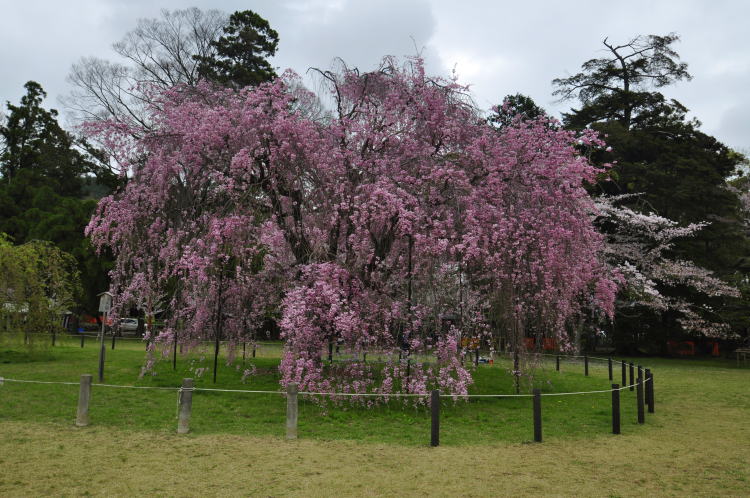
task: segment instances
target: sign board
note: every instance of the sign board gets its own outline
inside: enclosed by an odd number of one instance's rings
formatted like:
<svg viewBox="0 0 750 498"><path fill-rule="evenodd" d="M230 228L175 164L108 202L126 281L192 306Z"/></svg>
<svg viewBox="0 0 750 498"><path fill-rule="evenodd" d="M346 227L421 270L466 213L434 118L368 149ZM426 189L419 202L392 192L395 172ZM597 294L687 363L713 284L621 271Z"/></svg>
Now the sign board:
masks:
<svg viewBox="0 0 750 498"><path fill-rule="evenodd" d="M112 304L112 295L108 292L104 292L99 295L100 298L98 311L102 313L107 314L110 312Z"/></svg>

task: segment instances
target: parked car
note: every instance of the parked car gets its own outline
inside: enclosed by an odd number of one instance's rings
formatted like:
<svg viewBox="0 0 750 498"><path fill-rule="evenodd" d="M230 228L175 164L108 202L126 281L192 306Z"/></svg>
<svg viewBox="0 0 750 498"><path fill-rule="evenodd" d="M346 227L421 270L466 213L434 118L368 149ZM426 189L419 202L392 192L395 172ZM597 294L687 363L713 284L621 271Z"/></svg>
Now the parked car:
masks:
<svg viewBox="0 0 750 498"><path fill-rule="evenodd" d="M122 318L119 325L120 331L125 332L133 332L137 331L138 327L138 320L134 318Z"/></svg>

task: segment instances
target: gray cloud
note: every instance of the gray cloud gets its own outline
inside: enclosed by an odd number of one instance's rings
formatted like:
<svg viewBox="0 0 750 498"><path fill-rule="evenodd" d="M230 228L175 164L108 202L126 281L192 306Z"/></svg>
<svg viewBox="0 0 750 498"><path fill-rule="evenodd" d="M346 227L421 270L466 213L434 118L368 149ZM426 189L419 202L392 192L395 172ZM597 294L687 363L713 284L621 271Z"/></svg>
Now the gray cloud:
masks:
<svg viewBox="0 0 750 498"><path fill-rule="evenodd" d="M510 93L524 92L555 114L568 109L571 105L553 101L551 79L577 72L582 62L600 54L600 42L606 35L617 42L639 34L678 32L683 41L675 48L689 65L695 80L664 89L664 93L681 101L704 123L704 130L734 147L750 149L747 89L750 85L750 43L745 33L750 11L750 2L736 1L663 0L659 2L636 0L615 3L587 0L566 3L537 0L518 2L434 0L395 0L367 1L353 0L263 1L231 0L186 2L175 0L72 0L57 2L0 0L0 69L0 99L17 101L23 93L22 85L31 78L39 81L52 96L47 105L55 106L56 98L69 92L65 79L71 64L86 54L113 58L110 46L134 26L138 17L157 17L161 8L184 8L194 5L202 9L217 8L228 12L251 8L267 19L280 35L279 51L273 62L282 69L290 67L302 75L310 67L328 68L336 56L361 69L374 68L383 55L413 55L416 47L423 50L429 71L447 76L454 67L462 83L471 83L477 104L486 109Z"/></svg>

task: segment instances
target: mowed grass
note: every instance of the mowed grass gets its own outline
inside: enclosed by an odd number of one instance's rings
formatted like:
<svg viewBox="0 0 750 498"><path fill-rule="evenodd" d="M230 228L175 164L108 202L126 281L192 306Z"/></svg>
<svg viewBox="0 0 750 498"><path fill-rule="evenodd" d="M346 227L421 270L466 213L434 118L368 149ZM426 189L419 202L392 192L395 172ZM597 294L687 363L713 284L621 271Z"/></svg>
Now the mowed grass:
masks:
<svg viewBox="0 0 750 498"><path fill-rule="evenodd" d="M176 436L176 394L171 391L143 391L95 388L91 407L92 427L74 428L77 386L0 385L0 495L98 495L237 496L241 495L354 496L432 495L445 496L530 495L635 496L747 496L750 492L750 368L737 368L732 361L642 359L656 373L656 414L647 414L646 425L635 425L635 394L623 391L623 435L610 435L609 394L543 398L544 444L532 444L531 404L528 399L486 400L443 404L440 448L429 448L429 413L425 409L393 405L372 410L331 408L325 412L308 402L301 403L299 441L283 441L284 400L281 396L226 393L195 393L191 435ZM76 381L82 372L96 373L96 348L76 349L70 345L25 356L0 350L0 377ZM167 362L159 365L157 376L136 380L143 354L141 345L124 346L108 352L107 383L174 386L190 371L180 362L176 373ZM592 365L590 378L583 377L582 365L563 363L563 373L556 374L553 363L537 374L547 392L608 387L606 365ZM278 389L274 358L258 358L259 374L242 385L239 372L228 366L219 372L220 386L229 388ZM479 368L474 392L513 392L506 365ZM202 377L197 384L211 387L210 377Z"/></svg>
<svg viewBox="0 0 750 498"><path fill-rule="evenodd" d="M304 395L300 400L299 437L325 440L342 439L419 446L429 443L430 415L428 407L414 399L398 400L370 409L348 403L320 405ZM520 442L533 439L532 404L530 397L515 398L472 398L468 401L443 398L441 405L441 443L445 445L480 445L499 441ZM227 433L231 434L284 436L285 431L286 399L278 394L271 394L198 391L194 393L191 431L195 434ZM138 390L94 386L89 414L93 424L121 429L169 433L175 431L177 393L172 390ZM27 354L19 347L0 349L0 375L12 379L77 382L83 372L96 375L98 364L98 346L90 339L83 349L70 337L54 347L41 348ZM68 424L75 419L78 391L77 385L21 384L7 381L0 392L0 419ZM611 396L608 392L599 394L543 397L543 417L545 438L588 438L607 434L611 427ZM183 377L195 377L195 369L213 365L210 353L178 359L177 369L173 370L171 357L158 363L154 373L138 379L145 354L142 342L120 341L114 350L106 349L105 384L157 387L179 387ZM248 350L244 367L240 356L232 366L221 360L217 383L213 383L210 371L195 379L196 387L272 391L280 390L278 368L280 344L262 345L255 359ZM590 377L583 376L583 364L563 361L561 372L555 372L553 360L536 369L534 386L547 393L600 390L610 388L605 363L590 362ZM515 394L509 362L499 361L494 365L481 364L475 372L475 383L469 391L473 394ZM635 394L626 390L622 394L623 431L637 430ZM252 365L257 373L242 381L242 371ZM522 394L528 394L532 385L523 382Z"/></svg>

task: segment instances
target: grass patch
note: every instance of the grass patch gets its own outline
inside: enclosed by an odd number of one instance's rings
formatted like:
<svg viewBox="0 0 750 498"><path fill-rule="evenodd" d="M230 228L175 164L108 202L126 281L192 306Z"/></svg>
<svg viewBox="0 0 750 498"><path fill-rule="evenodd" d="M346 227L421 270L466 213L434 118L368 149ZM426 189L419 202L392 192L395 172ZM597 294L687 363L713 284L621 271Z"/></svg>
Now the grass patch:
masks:
<svg viewBox="0 0 750 498"><path fill-rule="evenodd" d="M372 410L334 408L324 416L317 407L303 403L300 415L300 441L282 441L284 404L282 399L224 393L196 393L192 435L176 436L176 395L170 392L95 389L91 428L74 428L76 386L37 386L6 383L0 389L0 495L129 495L326 496L399 495L462 496L513 495L645 496L746 496L750 487L750 390L750 368L736 368L732 361L646 359L656 376L656 414L646 416L647 425L635 426L634 394L623 392L623 435L609 435L608 394L543 399L545 443L527 444L532 432L529 400L486 400L444 406L440 448L428 448L429 416L425 410L393 405ZM49 350L53 360L0 363L0 376L24 378L76 380L82 372L96 372L96 348L76 350L73 344ZM188 369L170 373L171 364L159 365L158 375L134 382L143 356L142 344L125 347L108 352L107 382L175 386ZM560 375L548 368L549 390L608 385L606 365L592 365L590 378L583 378L581 364L565 364ZM502 367L480 367L474 390L509 387ZM237 370L222 368L219 385L242 387ZM275 376L268 372L243 387L277 386ZM272 368L275 360L263 352L262 364ZM205 377L198 384L211 385ZM9 357L3 349L0 359Z"/></svg>
<svg viewBox="0 0 750 498"><path fill-rule="evenodd" d="M323 407L302 396L300 403L299 437L326 440L343 439L415 446L425 445L429 438L430 413L426 406L396 401L370 409L347 404ZM441 443L445 445L478 445L500 441L522 442L532 440L531 398L477 398L455 401L444 398L441 409ZM285 398L279 395L214 392L195 392L191 428L193 434L216 434L221 433L283 436L285 429ZM115 428L172 433L176 423L176 392L94 387L90 411L93 424ZM10 378L77 382L82 373L97 373L98 344L91 339L81 348L77 338L58 338L58 345L34 353L33 361L24 357L22 349L4 349L0 354L0 375ZM78 391L76 386L21 384L7 382L0 392L0 420L71 423L75 416ZM543 398L544 439L603 437L610 431L610 394L600 394ZM179 357L176 371L168 360L158 363L154 373L138 379L144 356L143 344L135 341L119 341L114 351L108 346L106 353L105 384L165 387L178 387L183 377L195 377L195 369L212 365L210 354ZM243 368L241 358L233 367L220 360L217 384L212 384L210 372L196 379L196 387L279 391L278 367L280 344L261 347L256 358L249 358ZM605 364L590 363L591 376L585 378L581 363L563 362L561 373L554 371L554 361L538 368L534 386L545 392L589 391L609 388ZM493 365L480 365L475 374L475 384L469 389L472 394L515 393L509 363L500 361ZM634 393L623 392L623 426L634 425L636 418ZM242 382L242 371L252 363L259 373Z"/></svg>

